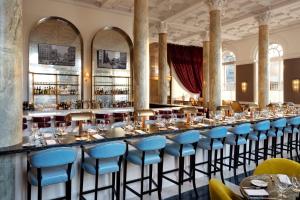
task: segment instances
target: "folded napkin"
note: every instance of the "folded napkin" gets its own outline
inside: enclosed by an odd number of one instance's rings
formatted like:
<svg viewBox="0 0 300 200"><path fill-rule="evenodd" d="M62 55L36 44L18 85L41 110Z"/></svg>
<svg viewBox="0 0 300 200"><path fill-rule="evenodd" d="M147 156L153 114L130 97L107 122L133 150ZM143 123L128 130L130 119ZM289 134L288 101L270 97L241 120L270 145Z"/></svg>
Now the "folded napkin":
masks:
<svg viewBox="0 0 300 200"><path fill-rule="evenodd" d="M54 135L51 133L43 133L43 137L46 138L50 138Z"/></svg>
<svg viewBox="0 0 300 200"><path fill-rule="evenodd" d="M58 143L54 140L46 140L45 143L46 141L46 145L54 145Z"/></svg>
<svg viewBox="0 0 300 200"><path fill-rule="evenodd" d="M288 176L283 174L278 174L277 176L280 182L288 185L292 185L292 184Z"/></svg>
<svg viewBox="0 0 300 200"><path fill-rule="evenodd" d="M104 139L104 137L98 134L93 134L92 137L94 137L96 139Z"/></svg>
<svg viewBox="0 0 300 200"><path fill-rule="evenodd" d="M269 193L264 189L244 189L244 190L248 196L269 196Z"/></svg>
<svg viewBox="0 0 300 200"><path fill-rule="evenodd" d="M136 130L134 131L140 134L146 134L146 132L141 130Z"/></svg>
<svg viewBox="0 0 300 200"><path fill-rule="evenodd" d="M177 130L178 130L180 129L174 126L169 126L168 129Z"/></svg>
<svg viewBox="0 0 300 200"><path fill-rule="evenodd" d="M97 130L89 128L87 131L87 132L92 133L97 133Z"/></svg>

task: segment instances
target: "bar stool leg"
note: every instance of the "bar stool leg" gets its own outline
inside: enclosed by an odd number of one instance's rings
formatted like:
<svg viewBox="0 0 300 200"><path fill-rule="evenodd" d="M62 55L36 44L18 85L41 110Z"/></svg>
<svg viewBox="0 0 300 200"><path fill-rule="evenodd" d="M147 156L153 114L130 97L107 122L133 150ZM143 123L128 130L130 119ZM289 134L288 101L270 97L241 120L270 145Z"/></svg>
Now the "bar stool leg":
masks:
<svg viewBox="0 0 300 200"><path fill-rule="evenodd" d="M41 185L38 185L38 200L42 200L42 189Z"/></svg>
<svg viewBox="0 0 300 200"><path fill-rule="evenodd" d="M239 145L235 145L234 148L234 168L233 166L234 174L234 179L236 184L237 182L237 176L236 171L238 167L238 158L239 154L238 156L239 152Z"/></svg>
<svg viewBox="0 0 300 200"><path fill-rule="evenodd" d="M216 175L216 170L217 172L216 168L217 170L217 162L218 154L218 150L215 150L214 157L214 175Z"/></svg>
<svg viewBox="0 0 300 200"><path fill-rule="evenodd" d="M124 164L123 168L124 166L123 175L123 199L125 200L126 198L126 189L127 179L126 181L127 175L127 161L128 160L124 159Z"/></svg>
<svg viewBox="0 0 300 200"><path fill-rule="evenodd" d="M143 188L144 184L143 186L144 180L144 157L143 160L142 164L141 168L142 166L141 171L141 183L140 194L141 196L140 195L140 200L144 199L143 198Z"/></svg>
<svg viewBox="0 0 300 200"><path fill-rule="evenodd" d="M27 184L27 200L31 200L31 185L28 181Z"/></svg>
<svg viewBox="0 0 300 200"><path fill-rule="evenodd" d="M208 150L208 160L207 169L209 180L211 179L211 168L212 154L212 150Z"/></svg>
<svg viewBox="0 0 300 200"><path fill-rule="evenodd" d="M152 191L151 193L152 187L152 170L153 168L152 163L149 167L149 195L151 195Z"/></svg>
<svg viewBox="0 0 300 200"><path fill-rule="evenodd" d="M196 189L195 174L195 155L191 155L190 157L191 163L190 162L190 167L192 170L192 178L194 191L196 195L196 197L198 197L197 188Z"/></svg>
<svg viewBox="0 0 300 200"><path fill-rule="evenodd" d="M221 179L223 183L224 184L225 184L223 172L223 159L224 149L219 150L221 151L220 154L221 154L220 157L220 169Z"/></svg>
<svg viewBox="0 0 300 200"><path fill-rule="evenodd" d="M117 184L116 189L117 187L116 192L116 200L120 200L120 183L121 185L120 180L120 171L118 171L117 174Z"/></svg>
<svg viewBox="0 0 300 200"><path fill-rule="evenodd" d="M97 188L98 190L98 185L99 173L99 169L98 171L99 167L99 161L97 158L96 163L96 168L95 183L95 190L94 199L97 200L98 193Z"/></svg>
<svg viewBox="0 0 300 200"><path fill-rule="evenodd" d="M264 159L265 160L266 160L268 156L268 139L267 137L264 141L264 157L263 155Z"/></svg>
<svg viewBox="0 0 300 200"><path fill-rule="evenodd" d="M290 134L288 135L288 139L289 149L288 147L290 154L290 159L293 160L293 156L292 153L293 155L292 141L292 135L294 134Z"/></svg>
<svg viewBox="0 0 300 200"><path fill-rule="evenodd" d="M84 173L83 168L81 168L80 171L80 190L79 195L81 200L83 193L82 195L83 191L83 187Z"/></svg>
<svg viewBox="0 0 300 200"><path fill-rule="evenodd" d="M182 162L184 162L184 158L183 157L179 157L179 178L178 187L179 195L179 199L181 199L181 187L183 180L182 182L183 173L183 169L182 171L184 163Z"/></svg>
<svg viewBox="0 0 300 200"><path fill-rule="evenodd" d="M255 163L257 167L258 164L258 159L259 145L259 140L257 141L255 141Z"/></svg>
<svg viewBox="0 0 300 200"><path fill-rule="evenodd" d="M112 191L111 196L112 194L112 200L114 200L115 194L114 196L115 192L115 173L116 172L112 173Z"/></svg>
<svg viewBox="0 0 300 200"><path fill-rule="evenodd" d="M161 163L159 163L157 168L158 172L157 171L158 175L158 196L159 200L163 199L161 198L162 184L162 178L163 168L163 164Z"/></svg>
<svg viewBox="0 0 300 200"><path fill-rule="evenodd" d="M230 149L229 158L229 171L231 171L232 165L232 157L233 151L233 147L234 146L230 145Z"/></svg>
<svg viewBox="0 0 300 200"><path fill-rule="evenodd" d="M252 140L250 140L249 143L249 154L248 165L250 165L252 154Z"/></svg>
<svg viewBox="0 0 300 200"><path fill-rule="evenodd" d="M247 175L246 164L246 158L247 144L244 144L243 151L243 163L244 173L245 177L249 176Z"/></svg>
<svg viewBox="0 0 300 200"><path fill-rule="evenodd" d="M280 151L281 155L281 158L283 158L283 150L284 140L284 136L285 135L281 136L280 148L281 152Z"/></svg>
<svg viewBox="0 0 300 200"><path fill-rule="evenodd" d="M299 153L299 148L298 150L299 146L298 148L299 142L299 133L297 133L296 136L296 145L295 143L296 151L297 159L300 160Z"/></svg>

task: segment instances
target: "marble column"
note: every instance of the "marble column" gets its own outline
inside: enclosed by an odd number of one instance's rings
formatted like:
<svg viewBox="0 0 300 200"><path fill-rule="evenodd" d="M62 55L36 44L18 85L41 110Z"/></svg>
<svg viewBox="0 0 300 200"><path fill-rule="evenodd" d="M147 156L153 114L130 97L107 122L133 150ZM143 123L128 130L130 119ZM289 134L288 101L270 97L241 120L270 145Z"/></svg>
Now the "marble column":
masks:
<svg viewBox="0 0 300 200"><path fill-rule="evenodd" d="M207 106L208 106L209 98L209 31L204 31L201 35L201 36L203 40L203 81L202 96L204 101L204 105Z"/></svg>
<svg viewBox="0 0 300 200"><path fill-rule="evenodd" d="M210 24L209 29L210 29L209 58L209 104L210 110L216 110L216 107L221 105L221 49L221 9L225 1L223 0L208 0L209 5L210 9Z"/></svg>
<svg viewBox="0 0 300 200"><path fill-rule="evenodd" d="M22 67L23 69L22 60L22 40L22 0L1 0L0 3L0 114L0 147L5 147L17 144L22 141ZM15 157L13 156L0 156L0 189L1 199L11 200L15 200Z"/></svg>
<svg viewBox="0 0 300 200"><path fill-rule="evenodd" d="M134 76L133 74L134 82L133 80L134 86L134 110L147 109L149 108L149 44L148 31L149 27L148 22L148 0L134 0L134 53L133 64L134 68L133 70Z"/></svg>
<svg viewBox="0 0 300 200"><path fill-rule="evenodd" d="M159 28L159 82L158 86L159 100L161 104L167 104L168 102L168 96L169 92L168 87L168 79L169 75L168 72L167 53L167 25L165 22L161 22Z"/></svg>
<svg viewBox="0 0 300 200"><path fill-rule="evenodd" d="M269 58L268 54L269 40L269 29L268 24L270 17L270 12L266 12L256 17L256 19L259 23L259 27L258 56L258 101L259 107L260 109L265 108L268 103L269 105L269 92L270 88L269 83Z"/></svg>

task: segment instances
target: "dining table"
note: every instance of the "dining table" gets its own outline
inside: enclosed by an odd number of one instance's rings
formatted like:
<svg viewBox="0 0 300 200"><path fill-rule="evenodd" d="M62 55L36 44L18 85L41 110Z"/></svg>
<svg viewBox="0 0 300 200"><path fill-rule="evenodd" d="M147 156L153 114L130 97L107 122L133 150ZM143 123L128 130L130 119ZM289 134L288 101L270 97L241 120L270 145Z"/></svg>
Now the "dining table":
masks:
<svg viewBox="0 0 300 200"><path fill-rule="evenodd" d="M269 200L276 199L280 199L299 200L300 198L300 188L295 188L291 182L292 178L285 175L279 174L281 175L275 174L265 174L263 175L254 175L246 177L240 182L240 190L242 195L244 199L252 200L257 199L264 199ZM283 192L281 193L279 185L281 180L282 179L278 177L282 177L288 179L287 182L287 186ZM298 176L298 180L299 182L299 178Z"/></svg>

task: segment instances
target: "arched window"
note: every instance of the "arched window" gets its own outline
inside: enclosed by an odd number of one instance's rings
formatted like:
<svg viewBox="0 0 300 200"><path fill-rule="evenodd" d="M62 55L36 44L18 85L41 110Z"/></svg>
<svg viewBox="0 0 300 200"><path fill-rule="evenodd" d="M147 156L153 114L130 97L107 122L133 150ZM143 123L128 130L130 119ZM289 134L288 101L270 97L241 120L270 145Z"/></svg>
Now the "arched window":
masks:
<svg viewBox="0 0 300 200"><path fill-rule="evenodd" d="M283 102L283 49L281 45L279 44L274 43L269 45L268 54L269 52L269 78L270 84L269 101L272 102L279 102L279 103ZM256 55L256 64L258 70L258 52Z"/></svg>
<svg viewBox="0 0 300 200"><path fill-rule="evenodd" d="M283 49L281 45L277 44L273 44L269 45L269 52L270 66L269 70L270 86L270 102L283 102L283 57L282 59L283 53Z"/></svg>
<svg viewBox="0 0 300 200"><path fill-rule="evenodd" d="M222 99L227 100L235 100L236 96L235 94L236 84L236 58L233 52L228 51L224 51L223 54L223 58L222 62L223 64L222 81L223 85L222 90Z"/></svg>

